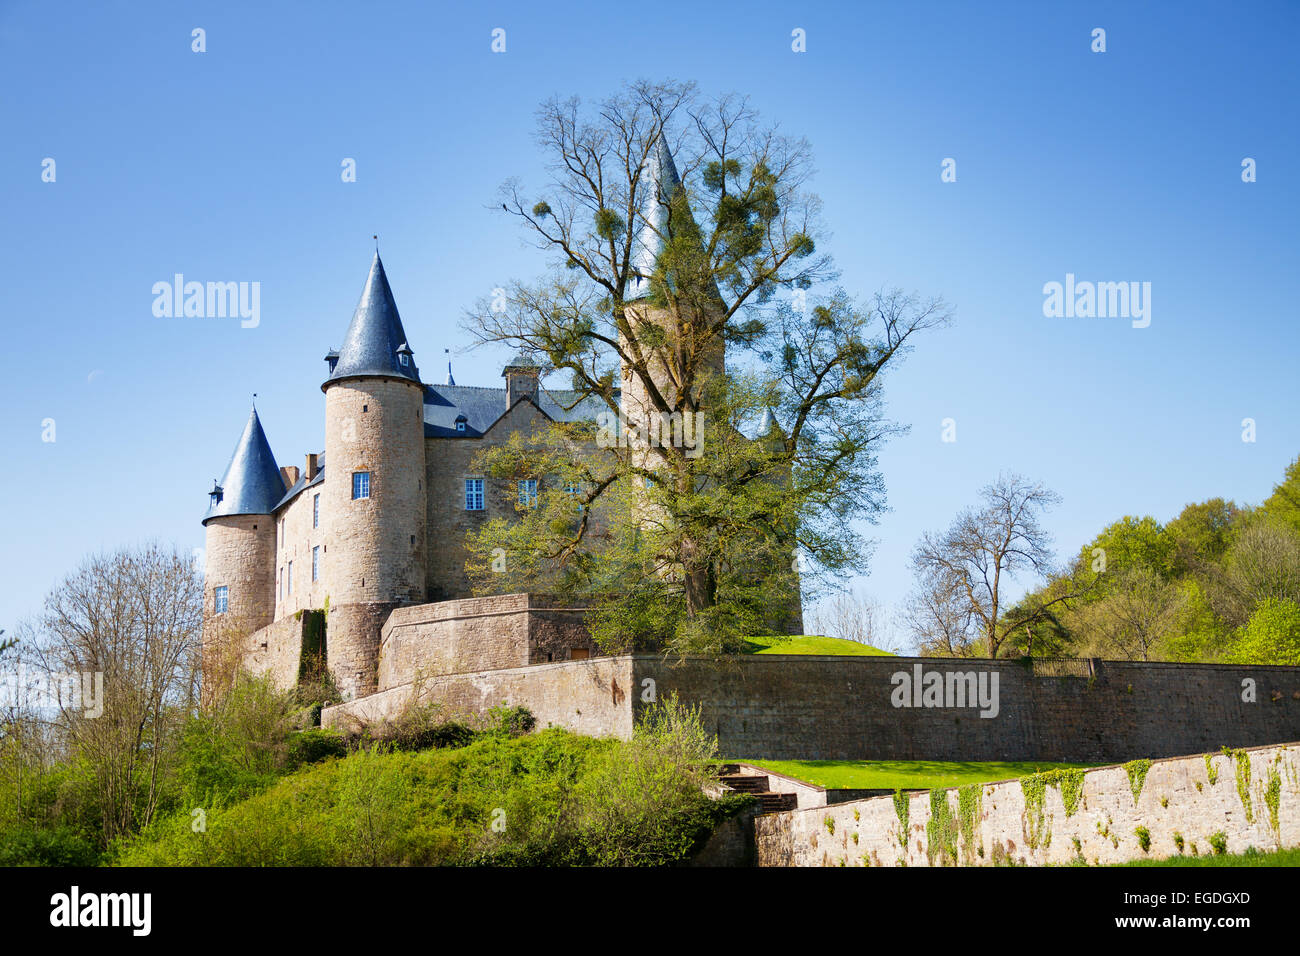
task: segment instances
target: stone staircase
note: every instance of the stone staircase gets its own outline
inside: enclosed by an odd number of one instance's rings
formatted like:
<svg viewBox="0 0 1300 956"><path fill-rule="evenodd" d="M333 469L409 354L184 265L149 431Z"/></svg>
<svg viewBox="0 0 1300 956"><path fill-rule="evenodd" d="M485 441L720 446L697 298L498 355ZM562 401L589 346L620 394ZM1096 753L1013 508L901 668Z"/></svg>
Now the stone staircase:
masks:
<svg viewBox="0 0 1300 956"><path fill-rule="evenodd" d="M797 795L793 793L779 793L771 791L769 777L764 774L745 773L738 764L726 764L719 767L719 781L726 789L732 792L750 794L758 800L759 813L769 813L797 809Z"/></svg>

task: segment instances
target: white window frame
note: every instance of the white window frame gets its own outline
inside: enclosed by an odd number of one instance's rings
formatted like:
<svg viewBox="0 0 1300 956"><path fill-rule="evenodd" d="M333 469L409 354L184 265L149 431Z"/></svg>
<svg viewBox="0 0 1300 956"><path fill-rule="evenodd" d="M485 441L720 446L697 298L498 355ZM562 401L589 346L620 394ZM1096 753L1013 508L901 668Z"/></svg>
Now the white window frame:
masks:
<svg viewBox="0 0 1300 956"><path fill-rule="evenodd" d="M467 477L465 481L465 511L485 511L485 479L478 477Z"/></svg>
<svg viewBox="0 0 1300 956"><path fill-rule="evenodd" d="M535 507L538 502L538 479L523 479L518 481L518 503L526 507Z"/></svg>

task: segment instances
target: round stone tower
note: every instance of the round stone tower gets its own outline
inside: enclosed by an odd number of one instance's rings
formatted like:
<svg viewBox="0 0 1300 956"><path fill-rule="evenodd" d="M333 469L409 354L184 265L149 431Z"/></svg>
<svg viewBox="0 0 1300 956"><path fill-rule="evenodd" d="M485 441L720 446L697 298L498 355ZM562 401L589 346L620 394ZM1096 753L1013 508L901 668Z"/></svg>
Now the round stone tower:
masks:
<svg viewBox="0 0 1300 956"><path fill-rule="evenodd" d="M247 636L272 622L275 608L275 565L276 533L272 513L286 490L257 413L254 407L223 477L210 492L210 507L202 523L205 527L205 568L203 652L205 683L220 684L243 657Z"/></svg>
<svg viewBox="0 0 1300 956"><path fill-rule="evenodd" d="M380 628L393 607L425 601L426 494L425 479L424 390L380 259L377 252L342 348L328 357L331 372L324 383L326 428L321 519L327 541L321 571L329 601L326 641L328 665L344 697L360 697L376 691Z"/></svg>

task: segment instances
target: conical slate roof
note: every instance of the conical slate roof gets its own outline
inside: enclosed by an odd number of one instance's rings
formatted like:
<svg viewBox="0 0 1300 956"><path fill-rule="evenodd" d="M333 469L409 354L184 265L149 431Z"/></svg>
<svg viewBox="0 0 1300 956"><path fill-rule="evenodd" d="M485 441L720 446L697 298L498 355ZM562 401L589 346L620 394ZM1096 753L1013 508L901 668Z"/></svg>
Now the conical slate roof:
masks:
<svg viewBox="0 0 1300 956"><path fill-rule="evenodd" d="M380 257L376 252L359 302L339 353L338 360L326 382L322 386L322 391L332 382L347 378L363 376L395 377L419 383L419 374L410 350L406 348L407 338ZM401 364L400 354L406 351L407 365Z"/></svg>
<svg viewBox="0 0 1300 956"><path fill-rule="evenodd" d="M222 479L212 494L210 507L202 523L219 516L271 514L274 508L284 495L285 485L254 406Z"/></svg>
<svg viewBox="0 0 1300 956"><path fill-rule="evenodd" d="M653 273L667 234L671 199L681 186L681 181L670 151L661 133L656 139L641 169L637 189L642 198L640 227L630 271L630 281L626 298L633 300L650 294L649 278Z"/></svg>
<svg viewBox="0 0 1300 956"><path fill-rule="evenodd" d="M765 409L757 431L758 437L765 437L771 435L775 430L779 430L774 413L770 407L765 408Z"/></svg>

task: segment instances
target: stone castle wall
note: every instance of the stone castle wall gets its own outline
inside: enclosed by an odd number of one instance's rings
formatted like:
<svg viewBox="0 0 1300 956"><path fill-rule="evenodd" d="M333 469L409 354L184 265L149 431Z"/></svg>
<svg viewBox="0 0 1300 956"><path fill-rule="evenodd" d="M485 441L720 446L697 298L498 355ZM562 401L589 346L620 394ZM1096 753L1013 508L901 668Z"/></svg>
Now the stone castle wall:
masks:
<svg viewBox="0 0 1300 956"><path fill-rule="evenodd" d="M395 719L411 703L437 702L447 717L483 717L494 705L525 706L536 716L538 729L554 726L589 735L630 738L633 730L633 713L628 703L633 691L631 658L621 656L422 678L355 701L323 709L321 726L347 729L359 724Z"/></svg>
<svg viewBox="0 0 1300 956"><path fill-rule="evenodd" d="M481 438L426 439L425 477L428 489L428 553L426 587L429 601L440 601L464 597L472 592L465 570L466 553L464 542L469 531L478 529L491 518L512 517L514 508L504 508L502 503L513 503L513 489L506 489L506 482L485 479L485 510L470 511L465 508L465 479L484 476L473 467L473 460L482 450L507 444L513 432L531 433L545 422L545 418L532 404L524 403L514 407Z"/></svg>
<svg viewBox="0 0 1300 956"><path fill-rule="evenodd" d="M245 669L255 674L269 674L276 685L282 687L292 687L297 682L301 663L304 622L300 616L290 614L251 634L246 638L243 664Z"/></svg>
<svg viewBox="0 0 1300 956"><path fill-rule="evenodd" d="M1021 662L906 658L755 655L716 663L692 660L675 667L646 656L637 659L637 679L654 678L659 696L676 691L683 700L700 702L706 728L717 732L725 757L770 759L1033 760L1092 762L1169 756L1300 739L1300 668L1097 661L1093 677L1038 677ZM998 675L998 713L983 719L975 707L893 707L894 673L913 675L917 665L925 673ZM1255 681L1255 703L1243 702L1243 679Z"/></svg>
<svg viewBox="0 0 1300 956"><path fill-rule="evenodd" d="M676 693L684 703L698 705L705 728L717 734L722 757L740 759L1040 760L1087 763L1161 757L1300 739L1300 668L1099 662L1095 678L1036 677L1018 661L944 661L934 659L758 656L715 661L688 659L678 664L652 654L596 659L628 663L632 693L585 698L581 720L546 702L560 677L548 670L545 681L534 684L535 666L431 678L424 692L436 700L445 687L510 687L512 701L529 706L532 698L549 707L553 722L574 729L599 724L629 730L648 701ZM999 672L998 716L984 719L975 708L894 708L892 675L921 665L925 673ZM364 707L366 714L389 714L404 698L388 693L343 708ZM452 709L495 697L495 692L476 698L460 690L446 690ZM1255 681L1254 704L1242 701L1243 680ZM543 667L574 668L576 674L587 662L556 663Z"/></svg>
<svg viewBox="0 0 1300 956"><path fill-rule="evenodd" d="M764 815L754 820L758 864L766 866L884 866L991 865L1008 862L1032 865L1067 864L1080 858L1093 865L1214 853L1210 837L1221 833L1228 853L1300 846L1300 743L1243 750L1233 755L1207 754L1152 762L1137 790L1138 778L1121 765L1084 772L1081 793L1068 810L1060 786L1030 787L1030 797L1020 780L984 784L953 790L907 794L906 826L892 796Z"/></svg>
<svg viewBox="0 0 1300 956"><path fill-rule="evenodd" d="M276 515L276 566L275 571L276 621L305 609L322 609L327 594L326 573L330 556L325 531L326 526L324 488L323 482L300 493ZM312 580L312 550L320 546L319 575L317 580ZM316 495L321 495L320 526L313 527L313 503ZM292 561L292 588L289 587L289 565Z"/></svg>
<svg viewBox="0 0 1300 956"><path fill-rule="evenodd" d="M378 656L378 687L381 691L410 682L417 673L427 677L481 670L494 670L569 659L574 648L581 648L591 657L595 651L582 619L582 611L562 607L537 595L512 594L434 603L395 609L383 627Z"/></svg>

